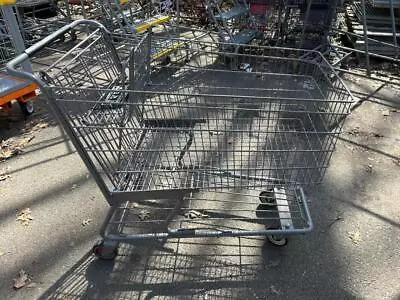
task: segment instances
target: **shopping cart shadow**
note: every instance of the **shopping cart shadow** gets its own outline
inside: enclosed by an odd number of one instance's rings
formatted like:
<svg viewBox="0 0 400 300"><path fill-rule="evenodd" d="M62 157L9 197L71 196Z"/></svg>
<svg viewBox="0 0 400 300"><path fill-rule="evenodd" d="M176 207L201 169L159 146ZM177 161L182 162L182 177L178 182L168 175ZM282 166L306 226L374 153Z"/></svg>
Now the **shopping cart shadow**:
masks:
<svg viewBox="0 0 400 300"><path fill-rule="evenodd" d="M88 253L67 273L46 292L39 299L118 299L122 298L137 299L157 299L161 297L200 299L265 299L277 292L265 287L264 273L277 268L285 253L268 245L258 246L264 244L262 239L244 239L236 238L227 240L215 239L205 239L175 240L167 244L157 243L146 243L134 246L126 244L120 249L120 253L115 261L107 261L97 260Z"/></svg>

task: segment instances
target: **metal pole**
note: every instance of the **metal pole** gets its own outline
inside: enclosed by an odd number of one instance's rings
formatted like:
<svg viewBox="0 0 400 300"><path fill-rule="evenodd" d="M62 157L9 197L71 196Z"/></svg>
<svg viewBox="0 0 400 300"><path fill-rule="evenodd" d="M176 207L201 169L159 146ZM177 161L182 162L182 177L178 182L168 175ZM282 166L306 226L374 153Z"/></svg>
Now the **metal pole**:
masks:
<svg viewBox="0 0 400 300"><path fill-rule="evenodd" d="M25 46L24 41L21 34L17 20L12 7L11 5L7 5L5 6L1 6L2 13L3 17L5 23L9 34L10 34L12 42L16 52L19 54L23 53L25 50ZM31 65L29 61L26 61L21 64L23 70L30 73L34 73L33 72Z"/></svg>
<svg viewBox="0 0 400 300"><path fill-rule="evenodd" d="M180 22L180 2L181 1L177 0L174 2L176 3L176 7L177 21L177 27L179 26Z"/></svg>
<svg viewBox="0 0 400 300"><path fill-rule="evenodd" d="M312 1L313 0L308 0L307 8L306 13L304 18L303 27L302 33L301 36L300 48L303 48L304 41L304 37L307 25L308 20L311 7Z"/></svg>
<svg viewBox="0 0 400 300"><path fill-rule="evenodd" d="M396 28L395 19L394 11L393 0L389 0L390 6L391 21L393 37L393 40L395 48L395 57L398 58L397 38Z"/></svg>
<svg viewBox="0 0 400 300"><path fill-rule="evenodd" d="M277 27L278 33L278 39L279 41L281 36L282 16L282 12L283 8L285 5L284 0L280 0L282 1L279 1L279 5L278 7L279 11L278 16L278 29Z"/></svg>
<svg viewBox="0 0 400 300"><path fill-rule="evenodd" d="M362 8L362 9L363 29L364 33L365 52L367 68L367 75L370 75L370 63L369 50L368 39L367 26L366 15L365 0L361 0Z"/></svg>

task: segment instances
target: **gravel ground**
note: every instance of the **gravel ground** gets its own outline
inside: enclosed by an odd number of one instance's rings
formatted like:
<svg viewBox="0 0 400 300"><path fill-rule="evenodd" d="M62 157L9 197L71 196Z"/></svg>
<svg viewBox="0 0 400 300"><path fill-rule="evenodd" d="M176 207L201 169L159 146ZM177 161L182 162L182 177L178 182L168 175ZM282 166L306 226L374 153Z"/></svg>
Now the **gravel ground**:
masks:
<svg viewBox="0 0 400 300"><path fill-rule="evenodd" d="M35 136L19 154L0 164L0 174L11 175L0 182L0 220L1 224L0 245L0 299L268 299L400 299L400 253L397 248L400 243L400 206L398 201L400 192L400 92L386 86L355 109L348 119L322 184L308 193L316 229L309 235L291 238L287 246L280 248L272 246L262 238L213 238L169 240L165 243L122 245L116 261L98 261L89 252L98 237L98 231L109 207L74 149L60 129L48 115L45 106L27 122L13 122L0 128L0 139ZM348 79L348 84L358 97L363 98L380 86L370 81ZM22 268L32 278L27 285L17 291L13 290L13 280ZM16 215L26 208L30 208L32 219L26 227L16 220ZM48 123L48 127L39 124Z"/></svg>

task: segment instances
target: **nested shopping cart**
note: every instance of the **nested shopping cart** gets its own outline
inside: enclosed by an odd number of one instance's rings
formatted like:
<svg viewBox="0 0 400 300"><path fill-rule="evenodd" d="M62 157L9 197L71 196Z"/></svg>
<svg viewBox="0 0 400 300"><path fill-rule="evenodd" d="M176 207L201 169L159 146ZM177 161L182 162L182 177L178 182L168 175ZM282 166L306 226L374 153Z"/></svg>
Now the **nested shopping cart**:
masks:
<svg viewBox="0 0 400 300"><path fill-rule="evenodd" d="M184 55L175 54L168 65L155 63L152 58L154 46L150 32L134 45L126 39L131 47L128 60L121 61L121 55L112 42L116 37L106 31L101 24L91 21L76 21L31 47L8 64L10 74L36 80L49 100L60 121L111 207L102 231L103 241L93 249L100 258L114 258L119 242L131 242L148 239L225 236L265 236L276 245L285 245L288 235L309 233L313 225L303 188L319 183L323 177L352 99L350 93L341 80L317 52L243 45L241 52L235 54L237 65L227 64L219 46L205 37L201 40L182 39ZM38 77L18 71L18 65L29 57L40 55L47 43L76 26L90 26L93 30L82 30L89 33L83 40L61 56Z"/></svg>

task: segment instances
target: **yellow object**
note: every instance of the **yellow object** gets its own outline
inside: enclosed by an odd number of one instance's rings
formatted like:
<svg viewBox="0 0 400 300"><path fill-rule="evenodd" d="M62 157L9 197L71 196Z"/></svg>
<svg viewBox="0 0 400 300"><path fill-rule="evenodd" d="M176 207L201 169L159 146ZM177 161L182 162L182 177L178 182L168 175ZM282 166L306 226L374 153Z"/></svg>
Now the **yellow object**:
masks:
<svg viewBox="0 0 400 300"><path fill-rule="evenodd" d="M120 5L124 5L128 3L128 0L119 0ZM1 1L2 0L0 0L0 1Z"/></svg>
<svg viewBox="0 0 400 300"><path fill-rule="evenodd" d="M135 29L137 33L142 33L144 32L151 27L152 27L163 24L169 21L171 17L167 16L158 16L156 17L155 17L143 22L143 23L136 26Z"/></svg>
<svg viewBox="0 0 400 300"><path fill-rule="evenodd" d="M16 3L16 0L0 0L0 6L12 5Z"/></svg>
<svg viewBox="0 0 400 300"><path fill-rule="evenodd" d="M154 60L156 60L169 54L175 50L183 46L185 44L182 42L178 42L166 48L161 50L161 51L153 55L152 58Z"/></svg>

